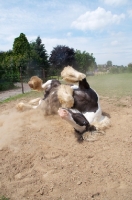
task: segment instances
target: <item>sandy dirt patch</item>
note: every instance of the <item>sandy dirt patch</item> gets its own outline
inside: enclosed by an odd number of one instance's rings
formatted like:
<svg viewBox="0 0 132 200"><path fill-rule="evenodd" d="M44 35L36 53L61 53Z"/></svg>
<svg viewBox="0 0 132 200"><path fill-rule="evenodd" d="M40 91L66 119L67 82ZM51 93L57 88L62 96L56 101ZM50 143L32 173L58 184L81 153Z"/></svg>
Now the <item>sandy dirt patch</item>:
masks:
<svg viewBox="0 0 132 200"><path fill-rule="evenodd" d="M57 115L53 116L44 117L41 110L19 112L15 110L16 101L6 104L1 104L0 107L0 194L10 198L12 200L28 200L26 199L35 200L87 200L91 199L104 200L132 200L132 98L128 97L120 100L105 98L101 97L101 106L103 107L103 111L110 115L111 119L111 127L107 130L105 135L99 136L97 141L93 142L88 142L78 143L72 127L58 116Z"/></svg>

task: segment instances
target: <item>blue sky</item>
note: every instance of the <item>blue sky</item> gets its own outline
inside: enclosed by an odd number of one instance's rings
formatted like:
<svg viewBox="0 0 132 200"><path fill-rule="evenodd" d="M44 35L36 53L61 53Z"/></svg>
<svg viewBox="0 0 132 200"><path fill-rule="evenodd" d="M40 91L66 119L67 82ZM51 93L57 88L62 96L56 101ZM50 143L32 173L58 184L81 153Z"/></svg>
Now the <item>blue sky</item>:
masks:
<svg viewBox="0 0 132 200"><path fill-rule="evenodd" d="M132 60L132 0L62 0L0 0L0 51L5 51L12 49L14 38L18 37L21 32L25 34L29 42L35 40L39 35L42 40L42 42L45 46L45 48L49 55L54 46L61 45L65 45L75 49L88 52L93 54L96 59L97 64L104 64L110 59L114 65L122 65L127 66Z"/></svg>

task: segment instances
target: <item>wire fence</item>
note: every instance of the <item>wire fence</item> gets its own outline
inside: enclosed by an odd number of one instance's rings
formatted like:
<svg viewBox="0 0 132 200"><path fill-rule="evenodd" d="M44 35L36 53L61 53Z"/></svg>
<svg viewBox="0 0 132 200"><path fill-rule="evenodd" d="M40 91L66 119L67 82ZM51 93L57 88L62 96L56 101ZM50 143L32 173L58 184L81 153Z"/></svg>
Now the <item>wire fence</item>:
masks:
<svg viewBox="0 0 132 200"><path fill-rule="evenodd" d="M16 89L21 88L21 92L24 93L25 93L26 90L27 92L27 84L31 77L33 76L37 76L43 80L44 83L46 81L48 76L46 76L45 70L41 68L42 69L32 70L32 71L30 70L24 71L20 68L19 72L14 72L10 70L11 71L0 70L0 92L3 92L8 90L12 90Z"/></svg>

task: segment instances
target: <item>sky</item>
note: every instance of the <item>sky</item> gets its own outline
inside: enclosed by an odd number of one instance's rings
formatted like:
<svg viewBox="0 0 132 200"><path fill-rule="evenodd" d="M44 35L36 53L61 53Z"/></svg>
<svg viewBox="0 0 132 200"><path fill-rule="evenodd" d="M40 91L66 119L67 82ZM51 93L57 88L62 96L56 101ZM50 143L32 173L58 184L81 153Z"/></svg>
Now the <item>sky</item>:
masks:
<svg viewBox="0 0 132 200"><path fill-rule="evenodd" d="M17 37L19 37L20 33L24 33L26 36L29 42L35 41L39 35L42 40L43 45L44 44L49 56L54 47L58 45L64 45L75 50L85 51L91 54L92 52L97 64L105 64L111 60L113 65L121 65L126 66L132 62L132 0L0 0L0 51L7 51L12 49L14 40Z"/></svg>

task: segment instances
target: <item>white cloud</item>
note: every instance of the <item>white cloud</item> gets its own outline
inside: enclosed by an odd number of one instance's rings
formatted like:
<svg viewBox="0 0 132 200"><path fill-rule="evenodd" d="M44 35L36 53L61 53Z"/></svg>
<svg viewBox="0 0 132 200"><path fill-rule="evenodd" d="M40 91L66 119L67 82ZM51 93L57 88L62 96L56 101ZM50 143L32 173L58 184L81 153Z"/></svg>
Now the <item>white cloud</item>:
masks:
<svg viewBox="0 0 132 200"><path fill-rule="evenodd" d="M128 1L129 0L103 0L105 4L117 6L126 4Z"/></svg>
<svg viewBox="0 0 132 200"><path fill-rule="evenodd" d="M112 14L111 11L107 11L103 8L99 7L94 11L88 11L84 14L79 17L76 21L72 22L72 27L82 30L86 30L88 29L92 30L101 29L111 24L119 24L121 20L125 18L125 15L123 14L120 15Z"/></svg>
<svg viewBox="0 0 132 200"><path fill-rule="evenodd" d="M68 32L67 35L69 37L73 34L70 32Z"/></svg>
<svg viewBox="0 0 132 200"><path fill-rule="evenodd" d="M118 43L118 41L116 40L112 41L111 44L112 46L116 46Z"/></svg>
<svg viewBox="0 0 132 200"><path fill-rule="evenodd" d="M0 20L1 33L6 34L4 33L10 34L8 33L13 34L15 33L13 32L20 32L18 33L22 32L19 30L23 30L24 31L32 27L35 22L36 22L35 19L37 18L37 14L35 17L35 13L33 16L33 13L28 13L27 11L17 8L12 8L8 13L6 9L1 9L0 16L0 18L3 20Z"/></svg>
<svg viewBox="0 0 132 200"><path fill-rule="evenodd" d="M130 10L128 10L128 14L131 19L132 17L132 9Z"/></svg>

